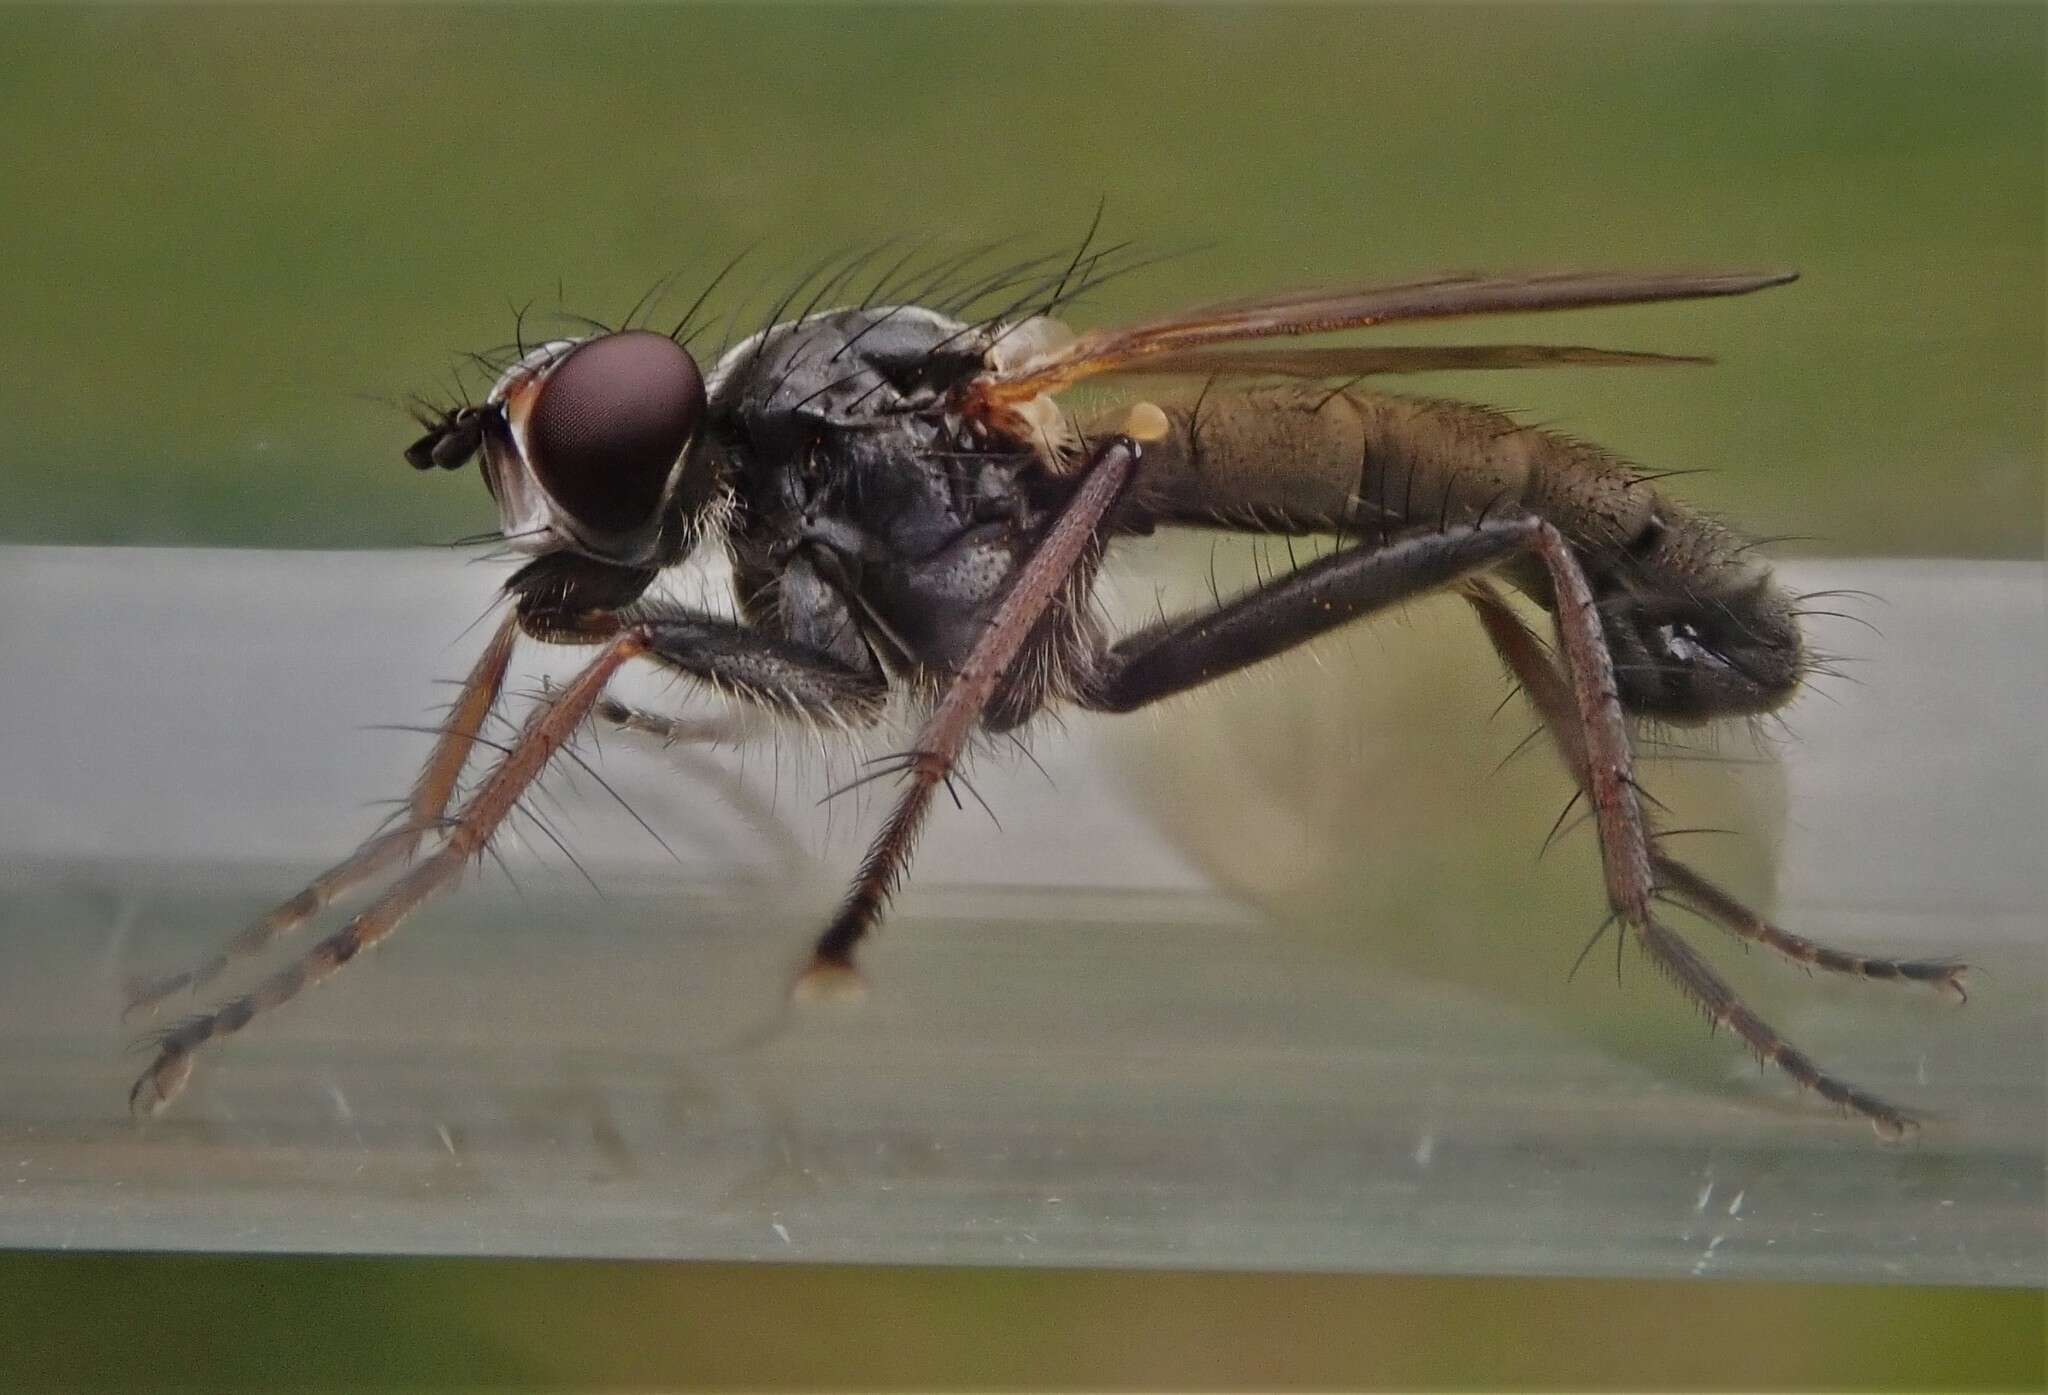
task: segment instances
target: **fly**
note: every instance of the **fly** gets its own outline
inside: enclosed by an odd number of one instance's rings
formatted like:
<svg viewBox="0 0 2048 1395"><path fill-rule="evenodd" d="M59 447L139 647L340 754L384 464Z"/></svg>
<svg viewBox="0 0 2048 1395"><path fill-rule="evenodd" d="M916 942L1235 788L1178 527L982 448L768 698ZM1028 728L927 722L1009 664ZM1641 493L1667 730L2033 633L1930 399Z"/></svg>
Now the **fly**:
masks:
<svg viewBox="0 0 2048 1395"><path fill-rule="evenodd" d="M1523 425L1487 407L1363 388L1372 377L1433 371L1701 362L1662 354L1555 345L1308 347L1278 341L1387 323L1743 295L1794 280L1790 271L1449 275L1399 284L1315 289L1214 304L1116 329L1070 330L1054 314L1105 276L1113 255L1084 244L1069 257L1033 259L973 285L913 287L893 274L849 308L777 313L702 372L682 333L629 327L517 348L484 401L428 414L407 459L421 471L479 462L508 546L529 558L505 583L506 614L467 677L396 823L251 925L203 965L135 990L137 1006L205 985L365 882L390 876L368 908L248 992L161 1032L130 1106L153 1113L184 1089L198 1050L294 997L382 939L482 854L535 778L593 716L677 739L701 739L707 726L629 708L606 693L622 666L651 663L772 715L851 728L871 727L899 688L925 703L915 743L874 771L899 780L897 796L795 986L806 995L845 984L904 872L922 824L976 734L1012 732L1055 705L1127 713L1233 673L1377 611L1434 591L1458 594L1537 711L1593 815L1610 917L1698 1008L1804 1087L1892 1136L1913 1127L1907 1112L1824 1071L1749 1009L1662 915L1673 904L1805 966L1963 991L1961 964L1852 955L1781 929L1666 852L1634 772L1630 719L1680 724L1771 712L1789 700L1810 668L1792 598L1745 541L1602 448ZM1328 538L1319 559L1216 605L1111 636L1090 601L1103 555L1117 540L1169 527ZM509 746L481 740L521 636L587 647L589 662L536 704ZM649 596L651 583L700 547L722 547L732 563L739 620ZM1070 411L1054 394L1087 378L1144 383L1146 401L1116 411ZM460 775L481 744L498 754L479 785L450 813ZM1512 588L1550 614L1555 643L1542 640L1505 597ZM855 274L816 272L815 307ZM978 320L965 307L997 293L1010 303Z"/></svg>

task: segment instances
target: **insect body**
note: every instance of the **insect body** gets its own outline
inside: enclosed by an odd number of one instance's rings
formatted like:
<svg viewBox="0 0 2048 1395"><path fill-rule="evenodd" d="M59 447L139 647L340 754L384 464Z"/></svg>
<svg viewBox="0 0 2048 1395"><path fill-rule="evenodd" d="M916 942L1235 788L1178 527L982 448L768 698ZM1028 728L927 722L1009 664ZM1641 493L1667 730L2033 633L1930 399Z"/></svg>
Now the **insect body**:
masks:
<svg viewBox="0 0 2048 1395"><path fill-rule="evenodd" d="M908 687L928 704L915 744L879 773L899 776L902 790L798 984L816 990L852 973L856 946L879 920L933 799L978 731L1010 731L1057 702L1123 713L1202 685L1389 605L1438 589L1459 592L1539 712L1595 817L1612 917L1709 1017L1828 1100L1895 1134L1912 1123L1898 1108L1827 1075L1752 1013L1659 914L1670 901L1807 965L1960 989L1960 966L1941 960L1874 960L1825 948L1771 925L1661 849L1634 778L1628 718L1681 722L1769 711L1789 699L1806 669L1795 605L1743 542L1611 455L1473 405L1360 390L1369 375L1448 369L1673 362L1662 355L1555 346L1303 348L1266 341L1391 321L1743 294L1792 279L1787 274L1460 276L1382 287L1304 292L1218 305L1126 328L1072 333L1051 316L1096 264L1084 247L1069 263L1013 273L1025 294L987 320L894 298L780 319L723 353L707 377L676 336L629 328L520 349L483 404L434 414L407 457L417 468L459 468L478 455L509 545L531 557L506 583L509 611L464 684L399 821L194 969L137 991L141 1004L208 982L372 876L396 873L368 908L246 994L166 1030L130 1101L154 1110L184 1087L197 1048L287 1000L380 939L481 853L528 786L591 715L682 735L692 730L608 698L606 683L627 662L653 662L749 706L850 727L877 722L892 688ZM1317 561L1212 608L1109 637L1089 602L1101 555L1115 540L1167 526L1329 536L1336 545ZM472 795L447 813L521 634L589 646L595 654L577 676L541 701ZM649 598L653 579L703 545L723 545L733 562L739 621ZM1104 375L1146 382L1151 401L1077 420L1052 395L1075 381ZM1504 600L1499 582L1524 592L1554 618L1554 654Z"/></svg>

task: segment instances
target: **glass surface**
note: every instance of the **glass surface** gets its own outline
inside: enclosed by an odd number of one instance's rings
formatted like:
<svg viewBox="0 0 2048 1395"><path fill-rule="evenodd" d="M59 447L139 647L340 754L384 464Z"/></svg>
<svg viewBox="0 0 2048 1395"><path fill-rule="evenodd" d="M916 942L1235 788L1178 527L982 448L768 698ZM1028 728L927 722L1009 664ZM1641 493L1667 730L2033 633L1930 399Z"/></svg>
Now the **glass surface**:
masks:
<svg viewBox="0 0 2048 1395"><path fill-rule="evenodd" d="M370 726L415 721L469 659L497 571L442 554L26 549L0 551L0 587L11 599L0 701L0 762L18 796L0 805L0 1245L1722 1276L2040 1285L2048 1279L2042 741L2029 701L2043 686L2043 573L2037 564L1792 562L1795 586L1876 592L1882 639L1838 618L1815 619L1820 645L1867 661L1791 709L1781 752L1724 735L1718 764L1660 759L1644 775L1678 824L1731 822L1740 832L1686 848L1806 934L1870 952L1957 955L1982 968L1963 1009L1931 993L1806 975L1698 927L1689 933L1791 1038L1847 1077L1927 1111L1931 1124L1907 1145L1883 1145L1707 1031L1632 950L1566 974L1600 913L1598 871L1583 831L1534 862L1566 783L1540 749L1489 774L1528 730L1519 716L1487 720L1505 689L1454 603L1425 607L1158 714L1048 725L1025 758L998 748L972 774L992 811L942 809L873 953L865 1002L783 1009L785 983L884 806L879 789L816 805L861 754L789 733L706 754L595 733L584 752L666 849L580 771L555 775L546 811L603 895L528 826L467 886L422 910L384 949L203 1057L192 1089L160 1120L131 1124L120 979L183 966L356 842L408 780L425 738ZM1135 548L1112 581L1125 616L1206 591L1207 548ZM570 672L572 652L532 649L514 687ZM648 682L642 695L681 708L686 695Z"/></svg>

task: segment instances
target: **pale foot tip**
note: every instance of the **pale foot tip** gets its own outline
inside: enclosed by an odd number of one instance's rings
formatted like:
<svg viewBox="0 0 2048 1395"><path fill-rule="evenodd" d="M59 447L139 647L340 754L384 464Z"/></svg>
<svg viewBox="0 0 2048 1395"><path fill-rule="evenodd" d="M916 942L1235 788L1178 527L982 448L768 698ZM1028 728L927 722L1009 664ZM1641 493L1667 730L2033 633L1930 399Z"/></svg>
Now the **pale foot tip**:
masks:
<svg viewBox="0 0 2048 1395"><path fill-rule="evenodd" d="M152 1013L165 998L179 986L177 979L161 978L150 979L139 975L130 975L123 980L122 989L123 994L122 1021L132 1020L139 1014Z"/></svg>
<svg viewBox="0 0 2048 1395"><path fill-rule="evenodd" d="M866 995L866 983L858 969L848 962L815 957L797 978L791 989L791 1000L800 1003L848 1003L861 1001Z"/></svg>
<svg viewBox="0 0 2048 1395"><path fill-rule="evenodd" d="M139 1077L129 1093L129 1112L139 1123L159 1115L183 1090L191 1077L194 1062L189 1053L159 1060Z"/></svg>
<svg viewBox="0 0 2048 1395"><path fill-rule="evenodd" d="M1879 1141L1886 1144L1895 1144L1907 1141L1919 1132L1920 1126L1917 1120L1901 1115L1884 1117L1871 1117L1869 1121Z"/></svg>

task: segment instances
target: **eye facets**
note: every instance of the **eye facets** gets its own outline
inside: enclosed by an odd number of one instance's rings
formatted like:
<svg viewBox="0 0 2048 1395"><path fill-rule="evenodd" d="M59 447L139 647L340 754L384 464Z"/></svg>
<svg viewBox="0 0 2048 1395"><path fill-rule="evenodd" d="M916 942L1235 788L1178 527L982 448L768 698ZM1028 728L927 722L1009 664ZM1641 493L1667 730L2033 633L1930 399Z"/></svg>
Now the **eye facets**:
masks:
<svg viewBox="0 0 2048 1395"><path fill-rule="evenodd" d="M663 335L647 331L630 331L593 338L571 351L542 382L525 427L531 467L550 497L583 529L597 537L615 537L642 529L652 521L677 460L704 417L706 398L701 372L688 352Z"/></svg>

